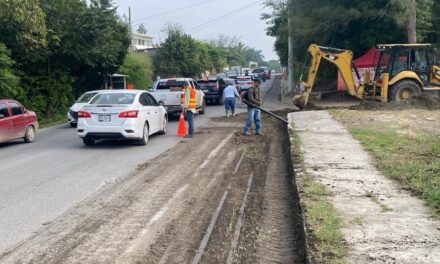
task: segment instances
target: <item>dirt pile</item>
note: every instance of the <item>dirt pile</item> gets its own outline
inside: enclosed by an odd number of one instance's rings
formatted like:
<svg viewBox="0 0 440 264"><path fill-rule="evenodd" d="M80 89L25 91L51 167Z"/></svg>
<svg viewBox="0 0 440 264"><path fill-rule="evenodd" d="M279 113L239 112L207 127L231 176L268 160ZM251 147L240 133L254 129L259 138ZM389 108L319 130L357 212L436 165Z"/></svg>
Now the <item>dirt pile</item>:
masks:
<svg viewBox="0 0 440 264"><path fill-rule="evenodd" d="M419 96L414 96L409 100L405 101L384 103L373 101L364 101L356 105L349 108L351 110L367 110L371 111L378 110L395 110L412 109L414 108L419 109L436 110L440 110L440 98L431 97L426 95Z"/></svg>

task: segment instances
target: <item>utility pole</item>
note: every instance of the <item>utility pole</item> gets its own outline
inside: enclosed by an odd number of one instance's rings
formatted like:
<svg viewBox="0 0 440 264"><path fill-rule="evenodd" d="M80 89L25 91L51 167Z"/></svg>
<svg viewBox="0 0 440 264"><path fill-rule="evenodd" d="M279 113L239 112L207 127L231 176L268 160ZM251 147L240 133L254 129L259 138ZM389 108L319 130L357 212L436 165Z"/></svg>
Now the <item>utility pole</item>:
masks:
<svg viewBox="0 0 440 264"><path fill-rule="evenodd" d="M130 46L130 51L133 51L134 49L132 41L133 37L132 36L132 30L131 13L131 8L129 5L128 16L128 27L129 31L130 43L129 48Z"/></svg>
<svg viewBox="0 0 440 264"><path fill-rule="evenodd" d="M291 17L292 13L291 11L292 9L292 1L294 0L287 0L287 5L288 25L288 91L286 92L290 93L293 92L294 82L293 61L293 33Z"/></svg>

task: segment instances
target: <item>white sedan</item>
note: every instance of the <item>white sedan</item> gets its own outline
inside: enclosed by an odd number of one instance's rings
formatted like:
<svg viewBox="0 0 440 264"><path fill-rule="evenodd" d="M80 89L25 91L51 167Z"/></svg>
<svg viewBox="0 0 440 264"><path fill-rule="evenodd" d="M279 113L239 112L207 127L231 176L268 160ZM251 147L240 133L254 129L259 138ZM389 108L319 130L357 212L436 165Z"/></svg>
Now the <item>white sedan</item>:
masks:
<svg viewBox="0 0 440 264"><path fill-rule="evenodd" d="M168 118L166 109L148 92L140 90L110 90L106 91L100 91L89 104L84 106L78 113L77 135L82 138L85 145L92 145L98 140L104 139L117 140L122 140L127 139L132 140L136 140L138 144L143 145L147 144L149 136L156 133L164 134L167 132Z"/></svg>

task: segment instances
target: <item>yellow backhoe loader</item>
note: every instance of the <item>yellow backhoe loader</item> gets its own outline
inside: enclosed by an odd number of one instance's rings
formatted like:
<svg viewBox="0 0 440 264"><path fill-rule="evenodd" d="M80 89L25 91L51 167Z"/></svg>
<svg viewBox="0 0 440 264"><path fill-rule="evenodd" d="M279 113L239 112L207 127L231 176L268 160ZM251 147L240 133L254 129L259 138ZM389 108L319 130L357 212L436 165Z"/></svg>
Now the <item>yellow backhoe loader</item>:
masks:
<svg viewBox="0 0 440 264"><path fill-rule="evenodd" d="M430 44L395 44L377 45L377 53L375 59L375 73L373 77L368 71L361 77L353 62L353 53L349 50L318 46L312 43L308 48L309 58L304 68L305 72L301 76L300 80L296 88L299 94L294 97L294 104L303 109L308 104L309 96L312 91L318 70L322 59L324 59L335 65L339 71L346 85L349 94L363 100L374 100L383 102L407 100L414 95L419 95L422 93L428 93L434 96L440 96L440 67L435 65L435 56L432 55L432 49ZM303 77L308 78L303 81Z"/></svg>

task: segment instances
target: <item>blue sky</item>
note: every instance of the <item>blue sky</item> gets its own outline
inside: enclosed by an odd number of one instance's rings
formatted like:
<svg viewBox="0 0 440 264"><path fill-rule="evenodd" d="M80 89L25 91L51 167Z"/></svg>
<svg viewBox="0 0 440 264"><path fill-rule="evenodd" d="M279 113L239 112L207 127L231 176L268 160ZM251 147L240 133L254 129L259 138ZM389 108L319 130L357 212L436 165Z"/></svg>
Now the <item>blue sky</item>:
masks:
<svg viewBox="0 0 440 264"><path fill-rule="evenodd" d="M136 29L139 23L144 23L147 30L148 34L155 36L157 40L163 40L166 36L161 31L167 23L177 23L182 25L187 32L197 39L204 40L215 38L219 35L238 36L242 42L248 46L262 50L266 60L271 59L279 59L273 50L274 39L266 35L265 28L267 27L264 21L260 21L260 15L265 12L269 12L261 4L264 0L181 0L114 0L115 5L118 6L118 11L120 15L126 14L128 17L128 8L131 7L132 20L133 28Z"/></svg>

